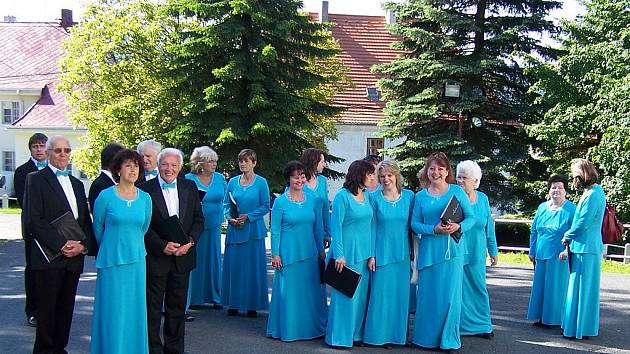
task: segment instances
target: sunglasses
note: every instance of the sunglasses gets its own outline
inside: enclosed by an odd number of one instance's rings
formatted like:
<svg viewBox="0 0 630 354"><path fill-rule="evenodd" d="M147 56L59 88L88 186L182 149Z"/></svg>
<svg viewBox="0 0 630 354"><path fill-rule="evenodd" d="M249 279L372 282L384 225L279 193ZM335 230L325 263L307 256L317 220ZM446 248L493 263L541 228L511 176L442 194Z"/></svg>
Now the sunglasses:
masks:
<svg viewBox="0 0 630 354"><path fill-rule="evenodd" d="M61 154L63 152L67 154L70 154L72 150L71 148L53 148L55 149L50 149L56 154Z"/></svg>

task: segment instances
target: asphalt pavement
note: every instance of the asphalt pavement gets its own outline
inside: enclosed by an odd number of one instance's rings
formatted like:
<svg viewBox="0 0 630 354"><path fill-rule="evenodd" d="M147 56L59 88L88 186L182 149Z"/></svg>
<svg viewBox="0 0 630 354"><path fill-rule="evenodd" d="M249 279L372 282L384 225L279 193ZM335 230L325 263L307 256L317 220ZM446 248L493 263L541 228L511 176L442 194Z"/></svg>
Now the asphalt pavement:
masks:
<svg viewBox="0 0 630 354"><path fill-rule="evenodd" d="M488 270L488 287L490 295L495 337L490 340L474 337L463 337L461 353L548 353L553 354L586 352L609 353L630 353L630 275L602 274L600 336L581 341L563 339L559 329L543 329L534 327L524 319L528 303L532 274L532 268L524 265L501 264ZM391 350L378 347L356 347L351 350L334 350L327 347L322 339L287 343L267 338L265 332L268 314L261 311L256 319L244 316L228 317L225 310L208 309L190 311L197 319L186 324L185 348L188 353L341 353L345 352L364 353L430 353L430 351L407 347L395 347ZM18 354L31 352L35 329L25 325L23 279L23 241L18 239L0 239L0 353ZM87 257L86 269L80 280L70 341L67 349L69 353L89 353L91 320L96 273L93 257ZM269 288L270 293L273 273L268 262ZM415 316L411 315L409 335L412 329ZM0 238L3 234L4 225L0 225Z"/></svg>

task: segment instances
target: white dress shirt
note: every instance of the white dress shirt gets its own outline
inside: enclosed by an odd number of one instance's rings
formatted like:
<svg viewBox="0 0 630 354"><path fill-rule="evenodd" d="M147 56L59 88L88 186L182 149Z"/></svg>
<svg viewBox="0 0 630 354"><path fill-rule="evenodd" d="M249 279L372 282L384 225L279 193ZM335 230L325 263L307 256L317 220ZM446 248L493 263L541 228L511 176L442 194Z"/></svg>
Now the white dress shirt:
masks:
<svg viewBox="0 0 630 354"><path fill-rule="evenodd" d="M161 187L167 183L158 174L158 179L160 187L166 203L169 216L177 215L179 218L179 205L177 185L177 178L172 182L176 184L176 188L167 188L165 189Z"/></svg>
<svg viewBox="0 0 630 354"><path fill-rule="evenodd" d="M148 175L145 174L144 179L145 177L145 181L148 181L154 178L158 175L159 175L159 172L157 168L154 170L152 170L158 173L155 175L150 174ZM160 184L161 186L161 183Z"/></svg>
<svg viewBox="0 0 630 354"><path fill-rule="evenodd" d="M108 170L101 170L101 172L108 176L112 181L112 183L113 181L115 185L116 183L111 172Z"/></svg>
<svg viewBox="0 0 630 354"><path fill-rule="evenodd" d="M78 209L76 197L70 180L69 176L56 176L66 196L67 201L68 201L72 211L75 219L78 219L79 215L78 214ZM60 170L48 163L48 167L55 173Z"/></svg>

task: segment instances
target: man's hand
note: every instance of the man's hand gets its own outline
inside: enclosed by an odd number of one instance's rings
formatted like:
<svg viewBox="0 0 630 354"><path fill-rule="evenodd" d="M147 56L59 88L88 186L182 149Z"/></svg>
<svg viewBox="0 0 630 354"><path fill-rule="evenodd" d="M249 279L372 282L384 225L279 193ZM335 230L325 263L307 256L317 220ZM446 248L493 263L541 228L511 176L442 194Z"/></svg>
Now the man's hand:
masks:
<svg viewBox="0 0 630 354"><path fill-rule="evenodd" d="M74 257L82 253L86 250L85 246L78 241L72 240L68 240L61 250L64 256L69 258Z"/></svg>
<svg viewBox="0 0 630 354"><path fill-rule="evenodd" d="M177 249L174 254L177 257L186 255L189 250L192 246L192 244L191 243L187 243L177 248Z"/></svg>
<svg viewBox="0 0 630 354"><path fill-rule="evenodd" d="M170 255L174 255L180 246L180 244L172 242L167 242L167 244L163 251L163 253L170 256Z"/></svg>

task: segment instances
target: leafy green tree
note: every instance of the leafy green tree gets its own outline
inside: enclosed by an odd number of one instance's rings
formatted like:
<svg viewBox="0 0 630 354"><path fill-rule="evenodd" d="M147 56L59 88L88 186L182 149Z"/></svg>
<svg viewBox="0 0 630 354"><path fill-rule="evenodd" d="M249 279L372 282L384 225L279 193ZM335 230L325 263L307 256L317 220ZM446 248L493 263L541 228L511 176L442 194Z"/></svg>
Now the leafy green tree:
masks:
<svg viewBox="0 0 630 354"><path fill-rule="evenodd" d="M143 140L151 138L166 142L163 138L174 117L171 92L172 80L168 77L160 74L168 64L163 48L168 42L170 33L176 24L161 13L157 4L148 0L123 1L119 0L103 0L88 6L81 23L71 29L71 35L64 45L65 55L60 64L62 69L60 89L71 107L70 119L73 124L87 127L88 131L84 139L87 145L73 154L73 161L90 176L96 176L100 167L100 151L109 142L116 141L131 147Z"/></svg>
<svg viewBox="0 0 630 354"><path fill-rule="evenodd" d="M324 25L312 21L307 14L297 12L302 2L295 0L258 1L249 0L223 1L173 0L168 7L169 15L183 23L195 22L199 24L178 32L174 44L169 49L173 65L170 75L176 82L173 92L181 118L171 124L166 135L170 142L187 150L200 143L212 145L221 155L230 170L236 171L236 156L242 148L253 148L258 154L257 170L268 179L272 190L279 191L284 185L282 173L285 162L298 158L304 148L323 143L323 138L335 136L330 117L341 111L332 105L332 96L341 83L343 68L335 57L340 49Z"/></svg>
<svg viewBox="0 0 630 354"><path fill-rule="evenodd" d="M557 62L541 63L531 68L531 72L540 79L533 88L544 93L539 102L549 108L541 122L528 127L529 133L540 141L540 160L548 166L548 172L562 172L568 175L571 158L587 157L597 164L602 175L602 184L609 200L615 203L622 220L630 221L630 121L630 35L630 0L592 0L584 3L587 10L585 14L572 21L563 21L562 27L565 34L561 39L564 52Z"/></svg>
<svg viewBox="0 0 630 354"><path fill-rule="evenodd" d="M468 158L479 162L484 172L481 188L505 206L513 197L508 173L513 172L519 164L527 171L529 139L522 129L522 125L537 121L541 117L533 103L536 94L529 91L532 80L523 70L520 58L526 53L536 52L544 56L553 56L555 52L543 46L533 37L537 33L554 30L553 24L544 19L547 13L561 4L557 1L532 0L528 1L492 0L462 1L411 0L401 3L389 3L385 6L394 12L397 20L390 30L401 39L395 46L406 53L390 64L380 65L373 69L384 77L379 83L387 102L383 124L385 137L404 138L404 142L385 151L398 159L406 176L412 180L422 166L427 155L434 151L445 151L454 163ZM446 83L457 83L460 87L460 97L454 100L444 96ZM481 117L486 124L480 128L472 126L473 117Z"/></svg>

